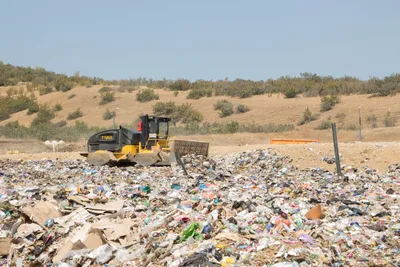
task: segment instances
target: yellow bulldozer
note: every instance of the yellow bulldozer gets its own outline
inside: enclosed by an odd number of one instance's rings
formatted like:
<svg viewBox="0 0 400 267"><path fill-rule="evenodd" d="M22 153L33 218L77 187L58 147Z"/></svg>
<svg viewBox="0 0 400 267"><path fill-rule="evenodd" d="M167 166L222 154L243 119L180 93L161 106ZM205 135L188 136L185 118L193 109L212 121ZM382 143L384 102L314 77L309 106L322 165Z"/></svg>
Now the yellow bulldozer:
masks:
<svg viewBox="0 0 400 267"><path fill-rule="evenodd" d="M208 156L209 143L175 140L171 141L169 137L169 126L170 118L145 115L140 117L137 130L121 127L100 132L89 137L87 144L87 152L79 154L85 157L89 163L98 166L104 165L133 164L138 164L142 166L171 166L171 161L175 161L175 153L186 154L199 154Z"/></svg>

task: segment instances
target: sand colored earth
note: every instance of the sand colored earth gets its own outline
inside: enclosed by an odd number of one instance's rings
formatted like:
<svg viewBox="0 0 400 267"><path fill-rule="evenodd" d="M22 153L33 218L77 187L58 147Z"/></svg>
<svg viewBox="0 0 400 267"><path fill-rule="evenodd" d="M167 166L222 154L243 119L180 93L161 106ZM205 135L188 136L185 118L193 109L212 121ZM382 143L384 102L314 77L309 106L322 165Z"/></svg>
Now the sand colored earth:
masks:
<svg viewBox="0 0 400 267"><path fill-rule="evenodd" d="M296 126L296 130L282 133L246 133L206 135L178 136L171 138L209 142L211 146L210 151L211 155L219 155L256 149L271 148L278 153L291 156L295 164L302 168L308 168L317 165L331 170L335 167L320 160L323 156L333 156L333 150L331 130L315 130L315 127L325 120L337 122L339 128L338 135L342 157L342 163L358 167L367 165L385 172L389 164L400 163L400 127L384 127L384 119L388 112L396 121L400 123L400 95L388 97L372 97L368 95L352 95L350 96L341 96L341 101L332 110L322 113L316 121L300 126ZM255 96L244 99L225 97L202 98L198 100L186 100L187 92L181 92L175 97L171 91L159 89L155 91L160 95L160 100L146 103L140 103L136 101L136 91L129 93L116 91L116 100L103 106L99 106L100 96L99 90L102 86L94 86L90 88L77 87L68 92L54 92L40 97L36 91L38 102L53 105L59 102L64 109L57 113L54 122L65 120L68 114L78 108L82 110L84 117L77 119L92 125L107 127L112 127L112 121L103 120L103 114L106 109L112 110L118 108L116 120L117 124L129 124L134 122L140 114L147 113L151 114L153 105L159 101L172 101L178 104L189 103L204 115L204 121L211 122L224 122L235 120L241 123L249 123L264 124L268 123L283 124L296 124L301 120L303 112L307 107L314 113L319 112L320 98L316 97L307 98L300 96L295 99L285 99L279 94ZM30 140L0 139L0 158L22 159L26 160L33 159L51 158L68 159L81 158L77 152L85 150L85 140L75 143L68 144L63 153L51 153L40 141ZM244 104L250 108L249 112L242 114L235 114L226 118L219 118L218 113L213 106L217 100L227 99L235 105ZM322 143L306 145L269 145L271 138L294 138L317 139ZM18 120L20 124L29 126L35 115L27 115L25 110L11 115L10 119L0 122L1 126L8 122ZM359 140L358 131L343 129L354 128L358 123L358 110L361 106L363 143L354 143ZM0 95L6 95L8 87L0 87ZM373 128L370 118L375 115L377 128ZM8 155L9 151L18 151L22 154ZM70 94L76 95L71 99L67 99Z"/></svg>
<svg viewBox="0 0 400 267"><path fill-rule="evenodd" d="M277 145L265 144L235 145L211 145L210 150L210 156L218 156L233 153L239 153L259 149L271 149L277 153L283 155L289 155L293 160L293 164L301 169L310 168L316 166L322 167L332 171L335 169L335 165L326 163L322 159L325 157L334 157L334 152L332 143L317 143L319 144L295 145ZM340 147L341 161L342 165L350 165L354 167L361 168L365 165L378 170L381 172L385 172L391 164L400 164L400 142L368 142L358 143L354 142L352 143L340 143ZM0 159L25 160L56 159L85 159L76 152L62 152L54 153L48 152L15 154L0 154ZM36 143L37 148L41 147L41 144ZM35 143L33 142L29 145L33 147ZM78 146L72 148L76 149Z"/></svg>
<svg viewBox="0 0 400 267"><path fill-rule="evenodd" d="M80 108L84 116L78 119L94 126L112 127L112 120L103 120L103 114L107 109L116 110L116 124L132 124L140 114L152 114L154 103L172 101L179 105L187 102L203 114L205 122L228 122L234 120L240 123L247 123L266 124L270 123L281 124L297 124L302 118L304 110L308 107L313 113L319 113L320 103L320 97L307 97L299 96L294 99L285 99L281 94L261 95L243 99L223 96L203 98L196 100L186 98L188 92L181 92L175 97L172 91L161 89L155 90L161 99L145 103L141 103L136 100L136 91L130 92L118 92L115 87L115 101L104 105L99 105L101 98L99 90L102 86L94 86L89 88L83 87L76 87L67 92L55 92L41 96L36 92L37 101L51 105L58 103L62 105L63 109L57 113L54 122L66 120L68 114ZM322 113L316 121L300 126L296 126L297 129L307 131L312 130L324 120L336 121L342 128L358 126L358 110L361 106L363 128L368 129L372 128L370 117L375 115L377 128L384 127L384 119L388 111L400 124L400 94L395 96L381 97L372 97L368 95L360 95L340 96L340 102L332 110ZM227 99L235 106L239 104L247 105L250 109L248 113L236 114L223 118L219 118L218 111L214 109L214 104L223 99ZM18 120L20 124L29 126L36 115L27 115L25 110L12 115L10 119L0 122L1 126L8 122ZM9 87L0 87L0 95L5 95ZM71 95L76 95L71 99L67 98ZM75 121L68 121L70 125Z"/></svg>

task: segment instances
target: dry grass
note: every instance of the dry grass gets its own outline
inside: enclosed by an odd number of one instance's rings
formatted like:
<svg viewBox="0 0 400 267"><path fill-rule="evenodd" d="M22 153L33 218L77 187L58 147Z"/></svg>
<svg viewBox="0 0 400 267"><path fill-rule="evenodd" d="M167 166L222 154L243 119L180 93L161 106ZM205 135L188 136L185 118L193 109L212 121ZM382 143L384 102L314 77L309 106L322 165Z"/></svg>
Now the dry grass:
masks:
<svg viewBox="0 0 400 267"><path fill-rule="evenodd" d="M82 87L76 87L66 93L56 92L40 96L36 91L38 102L53 105L58 102L63 106L63 110L57 113L56 117L53 121L65 120L67 115L78 108L82 110L84 117L77 119L92 125L104 127L111 127L111 122L103 120L103 113L108 109L112 110L119 108L116 119L118 124L131 124L141 114L152 114L152 106L159 101L173 101L177 104L189 103L204 115L204 121L213 122L224 122L235 120L241 123L248 123L265 124L269 123L284 124L297 124L302 118L304 111L308 106L312 113L320 111L320 97L305 98L300 96L294 99L284 99L283 95L274 94L270 97L267 95L255 96L245 99L222 97L202 98L198 100L186 99L187 92L181 92L176 97L172 91L162 90L154 90L161 96L159 100L141 103L136 100L136 93L116 92L114 101L103 106L98 106L98 99L93 98L102 86L94 86L90 88ZM354 125L358 123L358 106L362 107L362 113L365 128L372 128L366 122L367 117L373 114L377 117L378 127L384 127L383 122L385 115L388 111L395 117L400 117L400 95L392 97L371 97L367 95L356 95L352 96L342 96L341 101L331 110L323 113L317 120L302 126L296 127L301 131L311 131L324 120L337 121L336 114L341 113L347 114L342 123L342 125ZM223 99L230 101L233 105L244 104L250 108L249 112L234 115L224 118L219 117L218 111L214 110L214 104ZM22 124L28 126L35 116L28 116L25 110L12 115L10 119L0 123L1 126L10 121L18 120ZM0 94L5 94L8 88L0 86ZM76 94L74 98L68 100L69 94Z"/></svg>

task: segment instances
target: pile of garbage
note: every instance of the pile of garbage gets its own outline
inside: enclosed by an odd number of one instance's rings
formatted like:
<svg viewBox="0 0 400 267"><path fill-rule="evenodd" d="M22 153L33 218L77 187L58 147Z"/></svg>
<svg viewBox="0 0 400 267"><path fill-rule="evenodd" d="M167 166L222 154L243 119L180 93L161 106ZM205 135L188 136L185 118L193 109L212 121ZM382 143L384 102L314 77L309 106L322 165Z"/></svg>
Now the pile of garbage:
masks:
<svg viewBox="0 0 400 267"><path fill-rule="evenodd" d="M290 158L277 155L272 150L258 150L216 158L191 155L181 158L185 166L159 167L94 167L81 160L0 161L0 266L173 266L177 267L192 266L272 266L276 267L305 266L393 266L400 263L399 237L400 229L398 195L400 188L400 166L390 166L387 173L383 174L368 168L358 169L348 166L343 168L344 177L339 179L336 175L318 167L300 170L293 166Z"/></svg>

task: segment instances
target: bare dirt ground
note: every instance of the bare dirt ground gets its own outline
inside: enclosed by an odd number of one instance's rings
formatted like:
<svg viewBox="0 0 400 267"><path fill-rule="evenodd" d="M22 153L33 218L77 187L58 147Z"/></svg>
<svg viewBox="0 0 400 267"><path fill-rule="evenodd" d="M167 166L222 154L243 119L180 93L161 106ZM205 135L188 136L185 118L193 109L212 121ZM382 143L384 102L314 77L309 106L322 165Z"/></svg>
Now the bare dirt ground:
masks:
<svg viewBox="0 0 400 267"><path fill-rule="evenodd" d="M161 96L159 100L145 103L141 103L136 100L136 90L131 93L115 91L115 101L104 105L98 105L101 99L99 89L103 86L94 86L90 88L82 87L76 87L67 92L55 92L41 96L36 92L37 99L41 103L52 105L59 103L64 109L57 113L54 122L65 120L68 114L79 108L83 113L83 117L78 119L92 126L111 127L113 122L103 120L103 114L107 109L114 110L118 108L116 119L116 124L132 124L140 114L152 114L152 106L158 102L174 101L177 105L189 102L194 108L202 113L206 122L226 122L234 120L240 123L248 123L265 124L269 123L282 124L297 124L302 118L304 110L308 107L313 113L319 113L320 103L320 97L307 97L299 96L294 99L286 99L280 94L254 96L249 98L242 99L223 96L203 98L196 100L186 99L187 92L181 92L175 97L172 91L160 89L154 91ZM372 97L368 95L359 95L341 96L340 101L332 110L322 113L318 120L302 126L295 126L301 130L312 130L324 120L330 120L338 122L339 126L347 127L358 125L358 108L361 107L364 128L372 128L367 118L375 114L377 127L384 127L384 118L388 111L400 123L400 94L395 96L381 97ZM242 104L247 105L250 109L248 113L236 114L223 118L219 118L218 111L214 109L214 104L223 99L227 99L235 105ZM10 119L2 121L0 125L17 120L23 125L29 126L36 115L27 115L25 110L11 115ZM5 95L9 87L0 87L0 95ZM76 95L71 99L67 99L70 94ZM69 124L74 124L74 121L68 121Z"/></svg>
<svg viewBox="0 0 400 267"><path fill-rule="evenodd" d="M299 168L303 169L317 166L325 168L331 171L335 168L335 164L328 164L321 159L324 157L333 157L334 153L332 143L324 143L300 145L273 145L265 143L243 145L239 144L225 143L225 145L215 145L211 144L210 151L210 156L220 156L232 153L239 153L259 149L271 149L279 154L290 156L293 160L293 164ZM365 166L379 170L381 172L387 171L389 165L400 163L400 142L370 142L356 143L340 143L340 152L342 165L349 165L359 168ZM76 152L64 152L52 153L40 143L32 141L25 143L14 144L14 149L21 148L30 148L31 150L25 150L26 153L18 154L0 154L0 159L27 160L54 159L85 159ZM82 145L77 144L69 147L69 149L77 151L83 151ZM0 143L0 147L4 148L0 152L4 152L5 143ZM44 151L46 152L32 153L35 151ZM10 142L7 146L10 147Z"/></svg>
<svg viewBox="0 0 400 267"><path fill-rule="evenodd" d="M220 155L235 152L241 152L252 149L271 148L281 154L292 156L295 164L302 168L312 167L316 165L330 169L335 167L319 160L324 156L333 156L332 136L330 130L321 131L313 129L324 120L329 120L337 122L340 128L358 125L358 107L361 107L363 128L363 144L353 143L358 140L358 131L339 130L338 134L343 164L358 166L368 165L381 171L387 170L388 164L400 163L400 127L384 127L384 118L388 111L399 123L400 119L400 95L388 97L373 97L366 95L341 96L341 101L332 110L322 113L318 120L302 126L296 126L296 130L283 133L260 134L256 133L241 133L225 135L207 135L177 136L176 139L180 139L209 142L211 146L210 153ZM160 101L172 101L178 104L189 103L204 115L204 121L211 122L223 122L235 120L241 123L257 123L296 124L301 120L303 112L307 107L314 113L319 112L320 98L316 97L305 98L301 96L294 99L284 99L281 95L275 94L271 96L264 95L243 99L223 97L202 98L198 100L186 100L187 92L181 92L175 97L171 91L159 89L155 91L160 95ZM100 95L98 91L101 86L94 86L90 88L77 87L68 92L54 92L40 97L37 93L38 102L53 105L59 102L63 108L56 116L55 121L66 120L67 114L80 108L85 116L79 119L91 125L106 127L111 127L113 122L103 120L103 114L105 110L119 108L116 119L117 124L130 123L136 120L139 114L152 113L152 106L158 101L152 101L148 103L140 103L136 101L136 91L129 93L116 92L116 100L103 106L99 105ZM33 140L8 140L0 139L0 158L25 159L57 158L64 159L71 159L80 157L76 151L85 151L85 140L71 144L63 150L67 153L49 153L49 149L40 142ZM218 113L213 107L217 100L227 99L235 105L242 104L249 106L251 110L243 114L235 114L226 118L219 118ZM316 139L320 140L321 144L304 145L268 145L271 138L293 138ZM0 126L17 119L23 125L29 126L35 115L27 115L25 110L11 115L11 119L0 122ZM375 115L377 128L372 129L372 124L367 120L371 115ZM6 94L8 87L0 87L0 94ZM19 151L23 154L6 155L11 151ZM67 99L70 94L76 95L71 99Z"/></svg>

